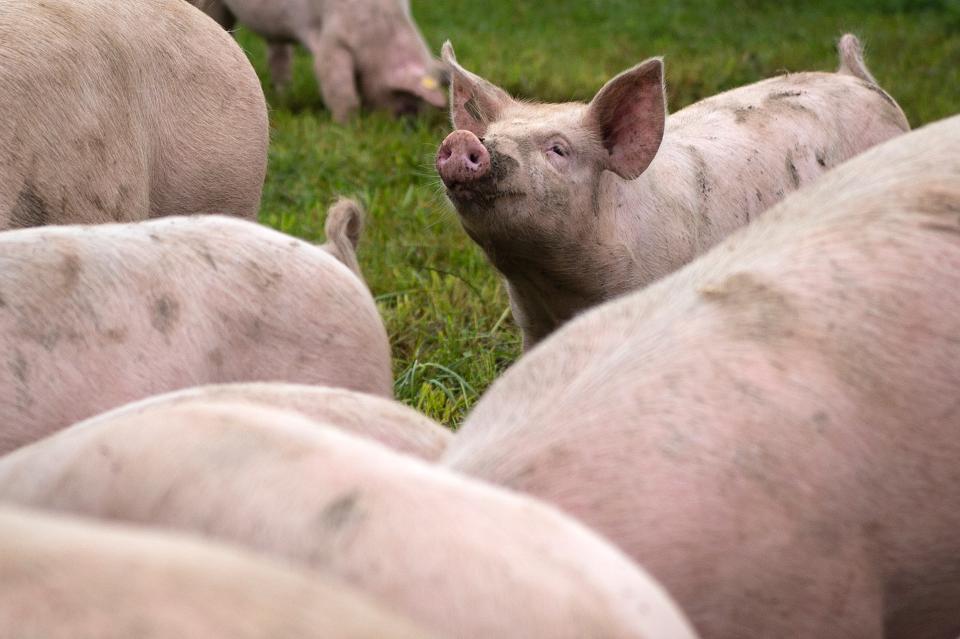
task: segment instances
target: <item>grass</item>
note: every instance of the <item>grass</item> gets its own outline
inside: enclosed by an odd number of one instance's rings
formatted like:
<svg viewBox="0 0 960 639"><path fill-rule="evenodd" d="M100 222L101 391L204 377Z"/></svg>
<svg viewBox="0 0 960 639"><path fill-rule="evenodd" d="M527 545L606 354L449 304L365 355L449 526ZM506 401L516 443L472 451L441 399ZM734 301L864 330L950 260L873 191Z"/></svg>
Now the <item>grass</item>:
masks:
<svg viewBox="0 0 960 639"><path fill-rule="evenodd" d="M413 0L413 13L434 52L447 37L454 42L460 63L520 96L547 101L588 100L611 75L649 56L665 54L670 109L675 110L708 95L788 70L835 69L834 41L845 31L857 32L867 47L867 63L883 86L900 102L914 127L953 114L960 108L960 0L835 0L826 4L802 1L638 0L491 0L469 4L455 0ZM462 232L432 167L435 148L450 129L445 114L437 113L416 120L394 121L378 113L361 115L345 128L332 123L317 93L308 56L301 50L297 55L293 86L282 96L266 89L271 108L272 146L260 220L286 232L320 242L325 208L338 193L356 196L368 209L368 225L360 247L360 262L383 315L393 348L397 398L454 428L479 395L519 355L520 337L510 318L506 292L482 254ZM241 29L238 37L268 88L263 41Z"/></svg>

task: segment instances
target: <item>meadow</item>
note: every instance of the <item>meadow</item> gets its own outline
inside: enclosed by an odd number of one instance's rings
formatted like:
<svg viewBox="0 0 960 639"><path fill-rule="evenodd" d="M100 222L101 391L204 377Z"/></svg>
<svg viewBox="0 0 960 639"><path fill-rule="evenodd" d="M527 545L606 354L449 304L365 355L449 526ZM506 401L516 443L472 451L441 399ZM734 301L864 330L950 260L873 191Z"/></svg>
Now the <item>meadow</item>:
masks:
<svg viewBox="0 0 960 639"><path fill-rule="evenodd" d="M914 127L960 111L960 0L836 0L829 2L738 0L662 0L658 2L619 0L489 0L471 3L454 0L412 0L413 14L433 52L450 38L463 65L520 97L548 101L589 100L608 78L650 56L663 54L671 112L718 92L787 71L836 69L835 41L847 30L856 33L865 44L867 64L882 85L897 99ZM271 112L270 162L260 221L311 241L322 241L325 209L338 194L354 196L368 209L367 226L358 252L361 265L384 318L393 348L396 395L400 400L455 429L482 391L520 355L520 336L510 317L507 295L495 271L461 229L433 167L435 149L450 129L447 113L434 113L398 122L378 113L361 114L345 127L333 124L318 95L309 57L302 50L297 53L293 85L281 95L271 88L266 70L264 42L241 28L237 36L263 80Z"/></svg>

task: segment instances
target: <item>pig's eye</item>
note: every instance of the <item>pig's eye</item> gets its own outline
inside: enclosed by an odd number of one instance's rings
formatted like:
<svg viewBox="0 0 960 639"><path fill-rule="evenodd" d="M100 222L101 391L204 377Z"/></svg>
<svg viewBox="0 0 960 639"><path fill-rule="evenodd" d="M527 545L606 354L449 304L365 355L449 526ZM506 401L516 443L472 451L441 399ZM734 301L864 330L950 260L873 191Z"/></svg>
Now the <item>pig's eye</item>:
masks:
<svg viewBox="0 0 960 639"><path fill-rule="evenodd" d="M567 154L564 148L560 146L555 144L556 145L551 146L550 151L560 157L566 157Z"/></svg>

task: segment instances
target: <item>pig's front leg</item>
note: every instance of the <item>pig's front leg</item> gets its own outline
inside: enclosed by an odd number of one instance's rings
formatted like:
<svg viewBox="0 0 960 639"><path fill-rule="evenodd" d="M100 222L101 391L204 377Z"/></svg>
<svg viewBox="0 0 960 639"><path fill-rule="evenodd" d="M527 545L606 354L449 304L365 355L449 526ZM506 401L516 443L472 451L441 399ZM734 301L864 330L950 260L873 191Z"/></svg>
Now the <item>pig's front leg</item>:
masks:
<svg viewBox="0 0 960 639"><path fill-rule="evenodd" d="M293 44L280 42L272 42L268 44L268 64L274 88L279 92L283 92L289 87L292 77L292 64L294 49Z"/></svg>
<svg viewBox="0 0 960 639"><path fill-rule="evenodd" d="M337 38L321 34L315 37L308 38L306 44L314 59L315 72L323 100L332 114L333 120L339 123L345 123L360 106L360 100L355 81L355 70L353 57L349 50L340 43Z"/></svg>

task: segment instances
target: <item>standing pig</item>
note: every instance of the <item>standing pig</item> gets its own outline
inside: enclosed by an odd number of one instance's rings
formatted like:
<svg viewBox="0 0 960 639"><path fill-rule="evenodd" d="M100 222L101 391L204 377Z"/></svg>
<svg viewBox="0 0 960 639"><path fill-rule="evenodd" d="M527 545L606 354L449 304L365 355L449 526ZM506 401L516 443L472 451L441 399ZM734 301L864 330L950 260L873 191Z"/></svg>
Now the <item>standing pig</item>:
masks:
<svg viewBox="0 0 960 639"><path fill-rule="evenodd" d="M344 387L385 396L393 394L389 346L382 320L364 282L325 250L253 223L220 216L170 217L138 224L36 228L0 233L0 452L7 451L79 420L134 400L198 384L249 381L279 381ZM332 208L326 224L333 253L350 248L350 240L335 235L359 224L340 218L359 209L343 205Z"/></svg>
<svg viewBox="0 0 960 639"><path fill-rule="evenodd" d="M0 501L193 532L244 546L342 580L440 636L461 639L520 638L690 639L694 636L683 616L660 586L602 538L550 507L389 450L291 412L247 404L198 401L156 407L78 425L0 458Z"/></svg>
<svg viewBox="0 0 960 639"><path fill-rule="evenodd" d="M432 461L441 456L452 436L451 431L418 412L392 399L346 389L279 383L236 383L195 387L172 392L131 403L92 418L89 422L115 419L118 415L135 414L162 406L206 400L253 403L291 410L315 420L329 424L343 431L374 440L396 451Z"/></svg>
<svg viewBox="0 0 960 639"><path fill-rule="evenodd" d="M421 639L427 636L343 584L271 562L259 556L181 536L105 524L5 506L0 511L0 635L6 638L69 639L273 639L284 637L327 639Z"/></svg>
<svg viewBox="0 0 960 639"><path fill-rule="evenodd" d="M585 313L544 342L494 384L453 440L443 461L450 467L551 501L595 528L648 568L680 602L705 638L780 637L880 637L910 639L956 637L960 631L960 398L960 115L882 144L825 175L695 262L653 286Z"/></svg>
<svg viewBox="0 0 960 639"><path fill-rule="evenodd" d="M860 46L854 35L844 35L839 44L841 65L838 73L797 73L774 78L708 98L666 117L662 59L652 58L610 80L588 104L539 104L512 100L504 91L460 67L448 42L442 54L452 71L451 112L455 128L438 149L436 166L467 233L479 244L506 279L513 311L527 349L580 311L651 282L679 268L792 191L850 157L909 128L900 107L875 82L863 62Z"/></svg>
<svg viewBox="0 0 960 639"><path fill-rule="evenodd" d="M164 215L219 213L256 219L267 162L268 128L265 99L254 71L236 43L194 8L180 0L2 0L0 10L0 230L51 224L90 223L139 220Z"/></svg>
<svg viewBox="0 0 960 639"><path fill-rule="evenodd" d="M425 105L440 108L446 106L446 95L440 86L446 82L446 72L431 56L413 20L408 0L191 0L229 29L236 20L268 40L269 65L275 84L282 89L290 80L293 48L289 43L300 42L313 54L316 75L323 99L336 121L343 123L360 107L361 103L398 114L415 113Z"/></svg>

